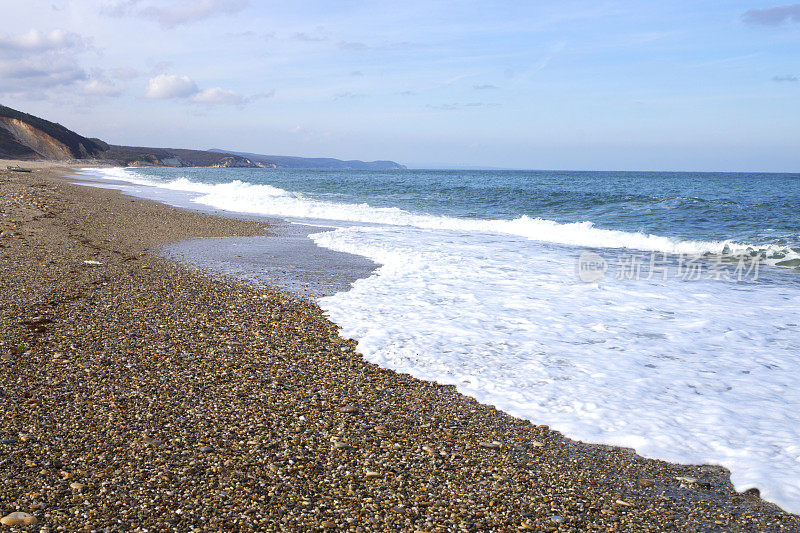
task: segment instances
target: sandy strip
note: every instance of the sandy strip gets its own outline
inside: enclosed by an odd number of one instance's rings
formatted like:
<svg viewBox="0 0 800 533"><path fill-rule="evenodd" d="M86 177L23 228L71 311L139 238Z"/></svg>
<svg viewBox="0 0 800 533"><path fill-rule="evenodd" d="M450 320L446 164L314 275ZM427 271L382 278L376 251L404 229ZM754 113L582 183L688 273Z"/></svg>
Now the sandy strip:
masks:
<svg viewBox="0 0 800 533"><path fill-rule="evenodd" d="M32 174L8 173L0 160L0 511L34 523L45 531L244 531L337 529L353 531L508 531L532 529L571 531L799 531L800 520L751 494L736 494L723 468L678 465L643 459L628 450L583 444L480 404L448 387L425 382L366 363L313 303L191 271L153 255L163 244L186 238L263 235L264 223L215 217L125 197L114 191L75 186L60 178L69 168L41 166Z"/></svg>

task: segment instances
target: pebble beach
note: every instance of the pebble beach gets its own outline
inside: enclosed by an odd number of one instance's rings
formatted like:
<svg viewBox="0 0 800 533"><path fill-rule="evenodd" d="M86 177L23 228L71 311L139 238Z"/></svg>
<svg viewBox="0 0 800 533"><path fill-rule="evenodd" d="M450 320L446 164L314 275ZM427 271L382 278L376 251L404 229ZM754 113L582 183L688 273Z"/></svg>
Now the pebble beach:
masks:
<svg viewBox="0 0 800 533"><path fill-rule="evenodd" d="M2 530L53 531L615 531L800 531L800 519L759 498L758 492L736 493L724 468L712 465L681 465L642 458L632 450L572 441L545 426L511 416L456 392L454 387L423 381L367 363L313 301L186 268L159 255L168 243L200 237L243 237L270 234L263 222L214 217L70 183L68 167L38 164L32 173L7 172L3 161L0 169L0 509Z"/></svg>

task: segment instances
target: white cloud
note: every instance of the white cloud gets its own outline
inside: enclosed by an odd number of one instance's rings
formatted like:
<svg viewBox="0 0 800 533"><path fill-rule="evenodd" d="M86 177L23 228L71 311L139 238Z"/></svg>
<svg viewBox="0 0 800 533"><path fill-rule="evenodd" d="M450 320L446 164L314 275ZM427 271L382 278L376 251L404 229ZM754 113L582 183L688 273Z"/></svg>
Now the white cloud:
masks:
<svg viewBox="0 0 800 533"><path fill-rule="evenodd" d="M150 78L143 97L154 99L172 99L183 100L199 104L209 105L224 104L243 104L248 102L252 99L245 98L235 91L217 87L213 87L201 90L193 80L186 75L160 74L154 77Z"/></svg>
<svg viewBox="0 0 800 533"><path fill-rule="evenodd" d="M187 76L160 74L150 79L144 97L153 99L186 98L198 93L198 86Z"/></svg>
<svg viewBox="0 0 800 533"><path fill-rule="evenodd" d="M91 96L110 97L114 97L119 96L122 92L122 88L103 78L96 78L88 81L83 85L83 92L87 95Z"/></svg>
<svg viewBox="0 0 800 533"><path fill-rule="evenodd" d="M196 93L191 98L192 101L196 103L211 104L240 104L244 102L244 98L233 90L226 90L219 87L213 87Z"/></svg>

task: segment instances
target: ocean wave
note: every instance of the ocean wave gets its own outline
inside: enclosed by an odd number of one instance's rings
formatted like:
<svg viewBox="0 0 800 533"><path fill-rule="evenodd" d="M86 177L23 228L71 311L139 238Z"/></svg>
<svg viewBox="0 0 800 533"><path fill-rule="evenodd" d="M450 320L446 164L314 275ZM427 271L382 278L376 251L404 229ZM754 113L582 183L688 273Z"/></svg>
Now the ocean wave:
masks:
<svg viewBox="0 0 800 533"><path fill-rule="evenodd" d="M192 201L214 208L243 213L306 219L413 227L423 229L506 234L522 237L534 241L593 248L632 249L641 251L688 255L759 256L772 264L793 264L793 260L800 259L800 254L786 246L749 244L726 240L712 241L692 240L642 233L599 228L590 221L566 223L523 215L512 220L492 219L470 219L414 213L394 207L374 207L365 203L357 204L338 203L318 200L272 186L237 180L218 184L198 182L185 177L169 180L142 176L121 168L86 169L95 176L149 186L196 194Z"/></svg>

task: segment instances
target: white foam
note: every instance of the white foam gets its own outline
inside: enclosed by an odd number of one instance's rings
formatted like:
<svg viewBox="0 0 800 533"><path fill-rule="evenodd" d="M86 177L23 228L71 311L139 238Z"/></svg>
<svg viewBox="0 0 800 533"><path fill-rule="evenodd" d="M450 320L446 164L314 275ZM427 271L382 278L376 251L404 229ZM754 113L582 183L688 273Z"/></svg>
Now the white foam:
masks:
<svg viewBox="0 0 800 533"><path fill-rule="evenodd" d="M759 487L762 496L794 512L800 511L800 362L800 340L797 311L800 306L799 287L762 286L709 281L686 282L673 278L651 282L610 280L600 284L578 283L575 273L577 250L527 242L511 235L498 237L423 229L353 227L311 236L318 244L338 251L361 254L383 265L373 277L357 281L350 291L320 300L321 306L342 329L342 336L358 339L358 350L371 362L428 380L455 385L459 391L516 416L547 424L579 440L631 447L644 456L683 463L720 464L730 469L737 490Z"/></svg>

